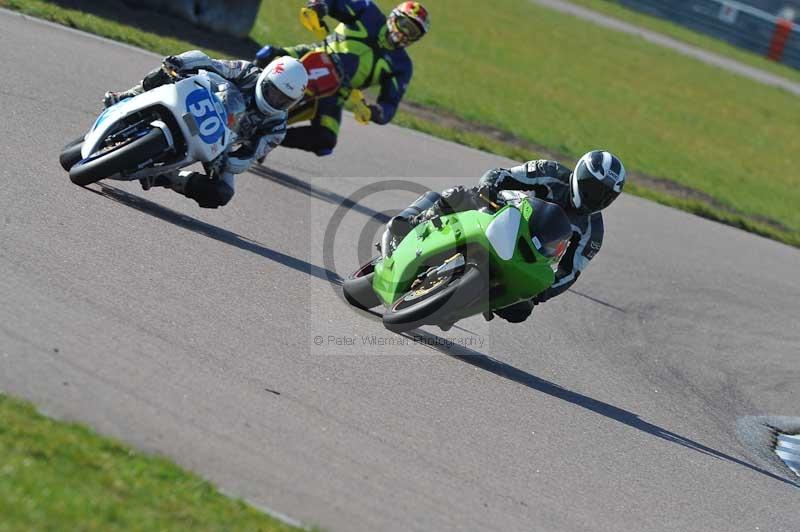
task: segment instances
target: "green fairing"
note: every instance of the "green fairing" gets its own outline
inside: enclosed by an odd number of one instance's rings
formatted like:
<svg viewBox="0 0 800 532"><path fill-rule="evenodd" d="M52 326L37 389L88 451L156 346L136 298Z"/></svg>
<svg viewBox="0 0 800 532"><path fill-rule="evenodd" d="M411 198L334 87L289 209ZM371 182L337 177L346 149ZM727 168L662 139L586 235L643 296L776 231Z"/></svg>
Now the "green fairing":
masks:
<svg viewBox="0 0 800 532"><path fill-rule="evenodd" d="M387 309L411 289L411 285L419 275L432 266L438 266L446 259L468 249L467 262L482 250L489 259L491 290L491 301L487 301L481 311L496 310L533 297L551 286L554 281L554 273L550 260L535 250L531 243L529 220L534 214L532 204L524 199L519 206L521 217L513 256L508 260L502 260L487 237L486 230L494 219L513 206L507 206L493 214L473 210L440 217L441 225L430 221L420 225L407 235L390 257L376 264L372 287ZM527 262L520 248L521 243L529 247L528 257L535 256L535 262Z"/></svg>

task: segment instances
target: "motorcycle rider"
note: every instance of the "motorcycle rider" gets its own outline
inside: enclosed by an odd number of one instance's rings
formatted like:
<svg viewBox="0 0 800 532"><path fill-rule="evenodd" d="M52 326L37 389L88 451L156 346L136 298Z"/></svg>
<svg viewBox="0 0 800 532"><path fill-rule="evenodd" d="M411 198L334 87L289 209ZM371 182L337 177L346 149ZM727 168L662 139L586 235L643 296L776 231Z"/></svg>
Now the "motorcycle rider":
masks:
<svg viewBox="0 0 800 532"><path fill-rule="evenodd" d="M398 5L387 18L372 0L309 0L307 6L316 12L320 19L328 15L342 22L326 40L329 46L340 58L351 89L361 89L374 85L380 85L380 92L375 104L368 105L371 112L370 121L383 126L392 120L412 78L412 61L404 48L421 39L430 29L430 17L425 7L417 1L406 1ZM348 90L344 88L336 94L319 100L317 113L309 126L289 128L283 146L309 151L321 156L331 154L336 146L342 117L342 109L349 95ZM299 58L312 51L326 51L324 43L315 43L282 48L267 45L256 55L256 65L265 65L278 56L288 55Z"/></svg>
<svg viewBox="0 0 800 532"><path fill-rule="evenodd" d="M485 207L487 200L497 203L513 197L514 193L505 191L521 191L561 206L571 221L573 233L568 247L559 265L554 284L531 300L518 303L495 312L498 316L512 323L522 322L530 316L534 306L566 291L578 278L600 249L604 233L603 219L600 211L610 205L621 194L626 178L625 169L620 159L608 152L598 150L589 152L579 159L574 170L552 160L536 160L508 169L499 168L488 171L481 179L478 187L467 189L461 186L446 190L440 195L434 192L428 192L399 214L390 220L381 243L382 250L389 250L387 254L418 224L440 215Z"/></svg>
<svg viewBox="0 0 800 532"><path fill-rule="evenodd" d="M204 163L205 173L186 171L174 172L140 180L143 188L147 190L154 186L166 187L194 200L203 208L215 208L226 205L234 195L234 176L244 172L258 159L263 158L283 141L287 128L288 110L302 98L308 82L307 72L300 62L290 57L275 59L263 69L248 61L233 61L212 59L202 52L196 50L165 58L161 67L149 73L139 85L122 92L107 92L104 99L104 106L109 107L125 99L174 81L176 73L179 78L194 74L199 70L213 72L229 81L239 89L245 99L246 109L238 124L238 139L228 152L222 154L210 163Z"/></svg>

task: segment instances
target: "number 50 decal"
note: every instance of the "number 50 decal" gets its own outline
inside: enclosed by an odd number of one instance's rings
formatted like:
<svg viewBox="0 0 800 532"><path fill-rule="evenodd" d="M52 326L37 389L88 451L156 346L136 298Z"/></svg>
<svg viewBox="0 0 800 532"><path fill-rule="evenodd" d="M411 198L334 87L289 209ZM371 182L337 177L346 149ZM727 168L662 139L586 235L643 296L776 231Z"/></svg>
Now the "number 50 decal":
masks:
<svg viewBox="0 0 800 532"><path fill-rule="evenodd" d="M224 121L217 112L210 95L206 89L197 89L187 96L185 104L187 109L194 117L198 126L200 138L207 144L215 144L221 139L224 133Z"/></svg>

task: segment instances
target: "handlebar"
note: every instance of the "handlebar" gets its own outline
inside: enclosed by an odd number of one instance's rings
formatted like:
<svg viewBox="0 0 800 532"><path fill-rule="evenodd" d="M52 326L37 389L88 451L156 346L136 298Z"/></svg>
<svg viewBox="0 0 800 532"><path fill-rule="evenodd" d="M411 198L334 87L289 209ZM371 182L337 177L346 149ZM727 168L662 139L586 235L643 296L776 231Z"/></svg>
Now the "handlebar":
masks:
<svg viewBox="0 0 800 532"><path fill-rule="evenodd" d="M501 209L502 207L483 194L478 193L477 196L485 203L490 206L496 211Z"/></svg>
<svg viewBox="0 0 800 532"><path fill-rule="evenodd" d="M505 202L502 198L498 197L496 192L490 195L485 192L482 185L478 185L468 189L474 201L479 204L482 203L487 207L491 208L495 212L503 208Z"/></svg>

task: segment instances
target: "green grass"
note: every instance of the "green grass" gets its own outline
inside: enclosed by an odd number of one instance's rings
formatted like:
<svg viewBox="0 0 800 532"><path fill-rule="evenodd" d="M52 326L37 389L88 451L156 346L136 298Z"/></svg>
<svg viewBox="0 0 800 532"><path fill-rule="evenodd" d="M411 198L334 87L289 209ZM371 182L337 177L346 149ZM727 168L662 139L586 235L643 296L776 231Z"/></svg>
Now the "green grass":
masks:
<svg viewBox="0 0 800 532"><path fill-rule="evenodd" d="M794 81L800 82L800 70L780 63L775 62L756 54L731 45L724 41L699 33L680 25L630 9L619 4L618 0L570 0L573 4L578 4L643 28L651 29L685 43L693 45L763 70L768 71Z"/></svg>
<svg viewBox="0 0 800 532"><path fill-rule="evenodd" d="M513 133L520 142L510 146L473 131L458 130L418 118L403 117L400 122L457 141L521 159L534 157L542 150L573 158L593 148L604 147L620 155L632 173L660 177L713 198L717 206L686 200L632 179L628 191L797 245L800 240L800 177L793 162L800 131L800 107L795 96L704 64L633 36L610 31L547 9L526 0L496 0L490 4L447 0L428 0L434 23L430 36L409 50L415 61L415 75L407 99L455 115L461 119ZM107 20L89 17L37 0L0 0L1 4L166 53L191 46L135 31ZM719 42L601 0L580 0L582 3L795 79L798 73ZM303 0L264 0L251 37L257 41L287 44L310 40L297 21L297 11ZM786 230L759 222L766 219L776 221ZM382 8L393 6L395 0L378 0ZM530 153L519 145L533 146Z"/></svg>
<svg viewBox="0 0 800 532"><path fill-rule="evenodd" d="M626 192L641 197L709 219L800 248L800 233L791 231L782 230L771 225L721 208L717 208L702 200L687 198L681 193L674 194L639 184L635 179L626 186ZM413 129L467 146L504 156L516 160L524 160L530 158L546 158L545 155L521 147L515 144L499 141L488 136L463 129L450 127L433 121L422 119L412 114L399 112L395 121L399 125Z"/></svg>
<svg viewBox="0 0 800 532"><path fill-rule="evenodd" d="M795 96L702 64L628 35L612 32L584 23L577 32L571 18L518 0L495 0L490 21L482 21L482 43L471 42L463 26L482 17L479 7L469 3L450 11L457 20L436 26L436 33L417 50L418 80L412 87L411 97L422 103L451 110L469 120L484 122L561 153L577 156L594 147L607 147L620 155L631 170L667 178L710 195L746 214L762 214L782 221L794 231L800 231L800 211L795 207L800 198L800 180L792 158L800 133L800 107ZM478 58L472 61L453 61L453 57Z"/></svg>
<svg viewBox="0 0 800 532"><path fill-rule="evenodd" d="M629 170L670 180L713 197L739 215L651 190L646 194L651 198L741 226L790 242L800 241L800 211L794 207L800 199L800 178L792 161L800 133L800 107L795 96L704 64L632 36L607 30L522 0L497 0L490 5L452 0L429 1L434 29L426 40L410 49L417 70L407 99L456 114L461 118L511 132L524 141L573 158L594 147L606 147L621 155ZM256 40L286 43L306 37L294 24L298 2L263 3L261 21L252 34ZM781 231L747 220L758 215L783 223L790 231ZM435 133L443 128L419 122L414 126ZM472 138L470 145L489 145L467 132L458 135ZM643 194L643 188L633 185L629 189ZM754 55L750 61L767 63ZM378 1L383 8L393 1ZM508 150L489 148L504 154Z"/></svg>
<svg viewBox="0 0 800 532"><path fill-rule="evenodd" d="M184 471L165 459L143 455L115 441L101 437L80 425L58 422L38 414L32 405L0 394L0 531L59 530L104 531L125 530L240 530L274 532L287 532L300 530L279 522L238 501L221 496L212 485L192 474Z"/></svg>

